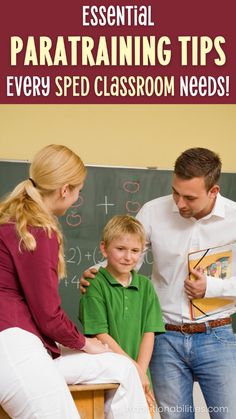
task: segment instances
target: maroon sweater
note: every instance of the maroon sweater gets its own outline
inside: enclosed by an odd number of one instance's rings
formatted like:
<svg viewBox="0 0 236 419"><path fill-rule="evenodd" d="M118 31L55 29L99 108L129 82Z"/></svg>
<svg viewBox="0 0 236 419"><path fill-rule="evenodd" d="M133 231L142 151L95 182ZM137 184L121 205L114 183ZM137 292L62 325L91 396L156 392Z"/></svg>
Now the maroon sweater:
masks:
<svg viewBox="0 0 236 419"><path fill-rule="evenodd" d="M23 249L19 250L19 239L16 233L14 224L8 224L0 225L0 332L8 328L18 327L37 335L42 341L47 349L52 352L53 357L57 357L60 352L55 342L60 343L72 349L81 349L85 343L85 338L77 329L73 322L67 316L60 306L61 302L58 290L58 276L57 272L58 260L58 241L55 233L49 238L46 232L41 228L31 227L30 231L34 236L36 240L36 250L31 252Z"/></svg>

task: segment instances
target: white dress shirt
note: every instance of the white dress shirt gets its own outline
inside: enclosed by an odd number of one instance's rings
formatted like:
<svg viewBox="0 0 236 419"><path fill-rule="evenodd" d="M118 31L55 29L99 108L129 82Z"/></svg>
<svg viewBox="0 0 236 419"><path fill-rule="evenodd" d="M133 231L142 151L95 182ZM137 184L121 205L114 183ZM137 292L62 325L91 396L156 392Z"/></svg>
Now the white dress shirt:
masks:
<svg viewBox="0 0 236 419"><path fill-rule="evenodd" d="M236 242L236 203L218 194L215 205L211 213L204 217L198 220L194 218L183 218L179 213L178 209L173 200L172 195L161 197L148 202L143 206L137 215L137 219L143 224L147 235L147 239L151 246L153 255L153 262L152 277L153 283L159 298L164 317L165 323L175 323L190 322L190 304L184 290L184 281L188 275L188 254L189 252ZM207 277L207 288L205 297L218 297L223 296L236 297L236 278L224 280L220 278ZM236 308L224 310L225 311L202 318L200 322L213 319L227 317L236 311Z"/></svg>

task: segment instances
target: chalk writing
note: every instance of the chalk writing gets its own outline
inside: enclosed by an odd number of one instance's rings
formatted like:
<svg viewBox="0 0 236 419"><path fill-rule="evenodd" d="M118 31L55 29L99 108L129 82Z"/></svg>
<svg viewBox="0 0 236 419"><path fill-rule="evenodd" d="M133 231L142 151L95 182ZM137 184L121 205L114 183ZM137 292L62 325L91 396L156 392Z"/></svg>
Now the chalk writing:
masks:
<svg viewBox="0 0 236 419"><path fill-rule="evenodd" d="M97 204L96 206L104 206L106 215L108 214L108 208L109 206L113 206L116 204L110 203L108 203L107 195L106 197L105 195L105 199L104 203Z"/></svg>
<svg viewBox="0 0 236 419"><path fill-rule="evenodd" d="M124 182L123 186L123 190L130 193L135 193L139 191L140 189L140 183L138 182L131 181L127 181L125 182Z"/></svg>

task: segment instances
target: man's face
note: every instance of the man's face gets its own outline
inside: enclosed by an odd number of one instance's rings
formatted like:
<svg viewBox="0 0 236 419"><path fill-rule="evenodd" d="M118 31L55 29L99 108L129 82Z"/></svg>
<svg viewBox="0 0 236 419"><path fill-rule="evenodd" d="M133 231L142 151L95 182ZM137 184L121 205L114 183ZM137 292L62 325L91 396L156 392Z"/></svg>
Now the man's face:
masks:
<svg viewBox="0 0 236 419"><path fill-rule="evenodd" d="M172 185L173 194L173 198L179 210L180 215L185 218L193 217L199 219L205 216L210 213L214 205L216 196L219 191L219 185L214 185L208 192L206 189L204 177L197 177L187 180L181 178L174 175Z"/></svg>

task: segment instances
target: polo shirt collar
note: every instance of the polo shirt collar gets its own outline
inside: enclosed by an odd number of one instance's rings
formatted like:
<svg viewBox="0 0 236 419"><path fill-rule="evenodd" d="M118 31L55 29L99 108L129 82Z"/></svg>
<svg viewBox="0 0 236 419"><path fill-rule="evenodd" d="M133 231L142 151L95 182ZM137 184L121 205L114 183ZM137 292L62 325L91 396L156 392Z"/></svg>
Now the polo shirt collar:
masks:
<svg viewBox="0 0 236 419"><path fill-rule="evenodd" d="M112 286L122 286L106 269L100 266L99 271L106 279ZM124 288L134 288L138 290L139 288L139 284L138 275L133 269L131 272L132 276L132 280L130 284L126 287Z"/></svg>
<svg viewBox="0 0 236 419"><path fill-rule="evenodd" d="M202 218L202 219L206 219L211 217L214 216L221 218L225 218L225 209L224 202L223 198L220 193L218 193L216 199L215 204L210 214L209 214ZM173 200L173 204L172 211L176 213L177 212L179 213L178 207L176 205L174 201Z"/></svg>

